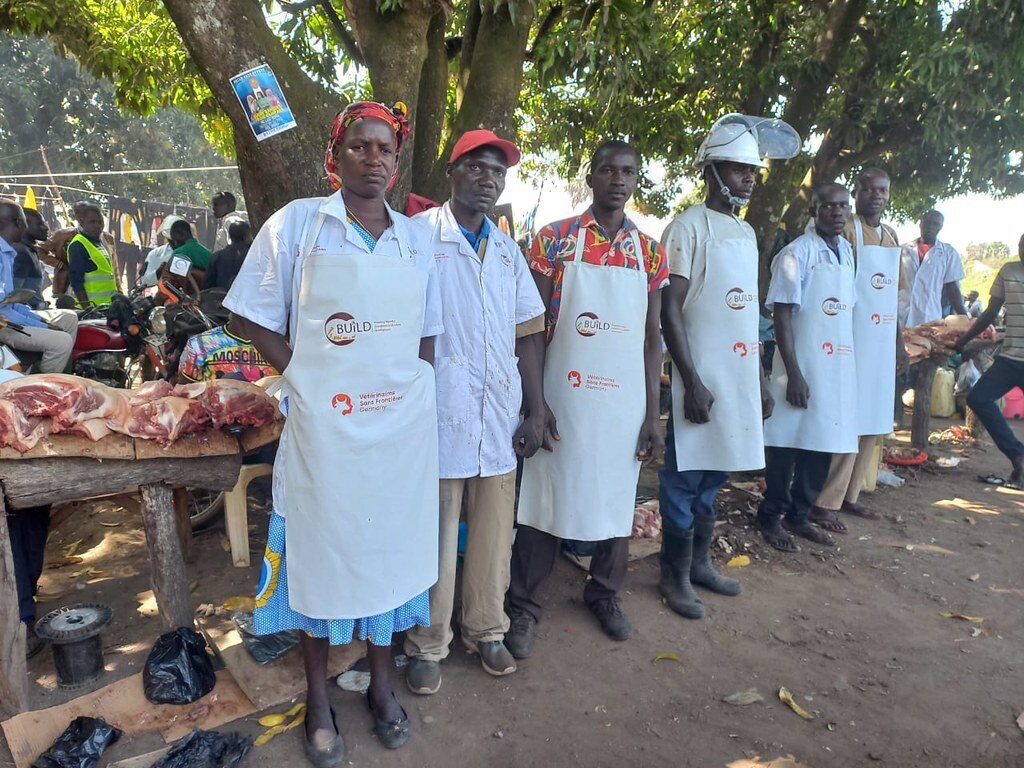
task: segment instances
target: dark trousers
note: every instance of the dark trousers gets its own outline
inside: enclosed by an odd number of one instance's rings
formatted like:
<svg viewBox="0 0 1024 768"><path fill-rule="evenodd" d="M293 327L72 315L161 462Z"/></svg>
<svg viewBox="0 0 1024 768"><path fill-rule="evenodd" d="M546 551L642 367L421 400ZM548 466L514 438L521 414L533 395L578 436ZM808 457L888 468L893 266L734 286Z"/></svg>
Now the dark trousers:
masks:
<svg viewBox="0 0 1024 768"><path fill-rule="evenodd" d="M832 454L795 448L766 447L766 493L758 511L758 523L763 527L774 524L777 520L784 517L789 522L797 524L807 521L811 508L815 503L827 478Z"/></svg>
<svg viewBox="0 0 1024 768"><path fill-rule="evenodd" d="M536 598L536 592L551 572L560 547L561 539L546 532L520 524L517 530L511 561L511 578L507 598L509 608L528 612L539 622L542 616L542 608ZM584 601L589 605L595 601L615 596L622 586L627 568L629 545L629 537L620 537L599 542L591 560L589 580L584 589Z"/></svg>
<svg viewBox="0 0 1024 768"><path fill-rule="evenodd" d="M670 409L666 438L665 462L659 473L659 506L664 528L671 533L683 534L692 529L695 516L715 517L714 501L718 493L730 477L730 473L717 470L694 470L678 471L672 411Z"/></svg>
<svg viewBox="0 0 1024 768"><path fill-rule="evenodd" d="M990 434L999 450L1011 460L1024 453L1024 444L1015 436L1006 419L1001 412L996 401L1015 387L1024 387L1024 363L1003 357L997 357L992 366L983 374L970 391L967 398L967 404L975 413Z"/></svg>
<svg viewBox="0 0 1024 768"><path fill-rule="evenodd" d="M41 506L8 512L7 519L12 551L20 617L23 622L33 621L36 617L35 595L38 581L43 571L44 554L48 532L50 513L50 506Z"/></svg>

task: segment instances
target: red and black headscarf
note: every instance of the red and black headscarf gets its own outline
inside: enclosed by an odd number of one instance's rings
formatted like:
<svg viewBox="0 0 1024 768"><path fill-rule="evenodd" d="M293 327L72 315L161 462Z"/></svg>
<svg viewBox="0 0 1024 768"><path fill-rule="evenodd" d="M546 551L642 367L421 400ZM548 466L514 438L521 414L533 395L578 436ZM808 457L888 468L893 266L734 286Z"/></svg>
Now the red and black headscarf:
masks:
<svg viewBox="0 0 1024 768"><path fill-rule="evenodd" d="M351 103L335 117L325 157L325 167L330 184L334 190L341 189L341 179L336 171L334 157L335 148L349 126L355 121L366 118L375 118L383 121L392 127L396 135L396 148L399 153L403 143L410 131L407 106L402 102L398 102L391 108L382 103L369 101L357 101ZM397 161L396 169L389 186L393 186L397 177Z"/></svg>

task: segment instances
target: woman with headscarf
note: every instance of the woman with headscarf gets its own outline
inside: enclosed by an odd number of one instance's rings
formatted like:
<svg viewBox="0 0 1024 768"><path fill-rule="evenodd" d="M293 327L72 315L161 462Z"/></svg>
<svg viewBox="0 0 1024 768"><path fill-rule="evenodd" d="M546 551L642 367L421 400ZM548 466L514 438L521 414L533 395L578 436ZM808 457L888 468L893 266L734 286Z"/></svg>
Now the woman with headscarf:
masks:
<svg viewBox="0 0 1024 768"><path fill-rule="evenodd" d="M443 331L437 279L428 236L385 203L385 194L395 180L399 151L409 129L404 107L357 101L341 112L334 122L324 164L335 192L331 197L294 200L271 216L259 232L223 305L245 320L246 332L266 359L284 375L282 407L287 416L274 471L273 512L253 620L258 633L300 630L308 688L305 739L307 757L318 767L340 765L345 749L326 695L328 645L366 639L372 680L366 696L380 741L393 749L409 740L409 718L396 699L390 679L392 635L416 625L429 626L429 590L438 574L438 448L432 339Z"/></svg>

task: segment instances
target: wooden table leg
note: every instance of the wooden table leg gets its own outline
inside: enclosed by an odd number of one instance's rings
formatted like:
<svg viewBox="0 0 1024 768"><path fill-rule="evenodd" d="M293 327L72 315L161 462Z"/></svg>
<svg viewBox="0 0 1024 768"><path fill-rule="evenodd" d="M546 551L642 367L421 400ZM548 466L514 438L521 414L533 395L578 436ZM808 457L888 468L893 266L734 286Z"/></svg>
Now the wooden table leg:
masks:
<svg viewBox="0 0 1024 768"><path fill-rule="evenodd" d="M194 623L194 611L188 588L188 582L171 489L161 483L141 485L140 489L142 500L142 519L145 528L151 566L151 579L159 613L166 626L173 629L183 626L192 627Z"/></svg>
<svg viewBox="0 0 1024 768"><path fill-rule="evenodd" d="M914 393L914 407L912 419L911 445L918 450L927 451L930 428L932 389L938 364L933 358L926 358L917 365Z"/></svg>
<svg viewBox="0 0 1024 768"><path fill-rule="evenodd" d="M188 491L185 487L174 488L173 495L179 539L181 541L184 559L187 564L196 563L197 553L195 549L190 517L190 501Z"/></svg>
<svg viewBox="0 0 1024 768"><path fill-rule="evenodd" d="M3 496L0 491L0 720L28 710L28 684L26 658L25 627L20 617L15 580L12 551Z"/></svg>

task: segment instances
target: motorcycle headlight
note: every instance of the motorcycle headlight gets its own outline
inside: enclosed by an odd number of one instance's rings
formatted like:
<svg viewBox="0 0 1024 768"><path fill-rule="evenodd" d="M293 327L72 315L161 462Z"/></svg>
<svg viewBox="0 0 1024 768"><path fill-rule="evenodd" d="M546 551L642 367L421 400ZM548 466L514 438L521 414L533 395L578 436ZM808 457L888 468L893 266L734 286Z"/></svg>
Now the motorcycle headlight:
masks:
<svg viewBox="0 0 1024 768"><path fill-rule="evenodd" d="M163 306L153 308L148 316L148 320L153 333L160 335L165 334L167 329L165 314L166 310Z"/></svg>

